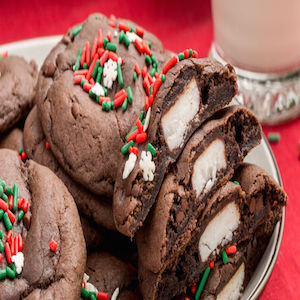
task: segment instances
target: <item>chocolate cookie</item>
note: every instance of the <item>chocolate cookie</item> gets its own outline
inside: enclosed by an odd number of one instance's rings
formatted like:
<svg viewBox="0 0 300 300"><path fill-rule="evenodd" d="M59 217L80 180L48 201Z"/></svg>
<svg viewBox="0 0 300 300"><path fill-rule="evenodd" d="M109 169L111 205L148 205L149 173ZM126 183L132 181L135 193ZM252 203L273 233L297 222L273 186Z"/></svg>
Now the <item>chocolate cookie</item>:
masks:
<svg viewBox="0 0 300 300"><path fill-rule="evenodd" d="M168 260L178 253L178 247L190 238L191 229L195 227L195 222L203 213L216 190L226 183L232 176L236 167L242 162L246 154L261 141L261 128L257 119L250 111L243 107L237 106L231 106L219 111L196 131L187 144L176 164L172 166L162 185L158 198L151 215L137 235L137 239L140 255L146 258L144 264L151 271L158 272Z"/></svg>
<svg viewBox="0 0 300 300"><path fill-rule="evenodd" d="M34 107L28 116L25 123L24 130L24 140L25 150L30 159L32 159L39 163L48 167L64 182L74 199L80 212L86 216L89 219L97 224L110 230L116 230L112 214L112 207L111 200L102 196L98 196L92 193L80 184L73 181L72 179L64 170L60 165L52 153L52 149L47 149L46 144L46 139L42 130L36 107Z"/></svg>
<svg viewBox="0 0 300 300"><path fill-rule="evenodd" d="M94 252L88 256L86 269L86 273L83 279L82 298L87 299L96 299L101 296L105 299L105 295L109 299L142 299L138 291L138 283L136 270L118 258L106 252Z"/></svg>
<svg viewBox="0 0 300 300"><path fill-rule="evenodd" d="M66 297L72 299L79 299L82 278L86 261L86 250L78 213L74 201L64 185L50 170L30 160L24 164L18 158L17 154L12 150L0 149L1 205L0 215L1 213L0 231L1 236L0 287L1 292L0 299L39 299L44 298L61 299Z"/></svg>
<svg viewBox="0 0 300 300"><path fill-rule="evenodd" d="M0 60L0 134L11 128L29 112L33 104L37 74L37 67L34 61L27 63L23 58L9 55Z"/></svg>
<svg viewBox="0 0 300 300"><path fill-rule="evenodd" d="M24 149L23 142L23 131L17 127L6 133L0 136L0 148L4 148L14 150Z"/></svg>
<svg viewBox="0 0 300 300"><path fill-rule="evenodd" d="M178 293L185 292L188 286L192 286L200 281L203 272L209 273L213 266L213 262L221 258L226 265L229 255L234 254L237 248L242 247L254 239L254 233L257 238L262 238L267 232L270 237L276 223L281 218L282 206L286 205L286 195L282 189L273 179L259 168L255 166L248 167L243 165L237 172L237 176L243 184L234 183L229 182L214 194L207 204L207 208L201 217L195 219L194 226L186 240L181 240L178 244L178 252L159 272L155 273L145 266L147 259L139 254L139 274L141 291L145 299L170 299ZM268 240L264 239L264 250ZM176 230L176 224L174 224L174 230ZM242 196L243 192L246 197Z"/></svg>
<svg viewBox="0 0 300 300"><path fill-rule="evenodd" d="M54 155L65 170L77 181L81 183L94 193L108 196L112 195L115 178L120 164L123 140L143 108L145 95L141 70L146 64L146 55L139 52L146 48L151 63L151 67L156 73L165 61L165 54L162 44L156 37L132 23L124 20L116 20L114 24L102 14L93 14L79 26L71 28L50 53L43 64L38 79L36 99L44 133ZM134 72L139 75L133 79ZM83 67L90 68L87 72ZM83 88L78 84L82 81Z"/></svg>
<svg viewBox="0 0 300 300"><path fill-rule="evenodd" d="M115 222L118 230L124 234L132 237L136 231L142 224L151 208L159 191L165 174L168 167L177 160L187 141L195 130L216 111L229 103L237 91L236 77L233 69L230 65L224 66L217 62L209 59L201 59L192 58L179 61L166 74L166 80L157 91L152 109L147 110L150 117L147 142L138 147L139 153L137 157L130 153L128 162L124 160L116 181L113 206ZM139 163L134 162L139 158ZM177 58L180 59L180 53Z"/></svg>

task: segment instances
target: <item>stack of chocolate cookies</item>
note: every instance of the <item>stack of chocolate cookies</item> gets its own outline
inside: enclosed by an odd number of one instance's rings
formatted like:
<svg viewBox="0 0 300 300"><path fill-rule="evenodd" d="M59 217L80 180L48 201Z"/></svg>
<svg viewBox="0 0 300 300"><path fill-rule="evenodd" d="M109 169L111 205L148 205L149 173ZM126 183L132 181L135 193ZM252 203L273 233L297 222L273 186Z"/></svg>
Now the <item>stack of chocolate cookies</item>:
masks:
<svg viewBox="0 0 300 300"><path fill-rule="evenodd" d="M24 124L24 147L28 160L17 159L22 154L0 149L1 166L0 171L0 221L2 209L5 220L0 225L0 254L2 242L5 246L5 255L0 256L0 299L60 299L64 298L107 299L238 299L251 277L286 204L286 194L271 177L257 166L242 163L248 152L260 143L262 136L261 127L256 117L244 107L228 105L237 92L236 75L231 65L224 66L214 60L198 58L196 50L188 49L176 55L167 51L156 37L130 21L94 14L81 24L71 28L51 51L41 67L35 89L35 104ZM10 137L0 142L0 147L14 149Z"/></svg>

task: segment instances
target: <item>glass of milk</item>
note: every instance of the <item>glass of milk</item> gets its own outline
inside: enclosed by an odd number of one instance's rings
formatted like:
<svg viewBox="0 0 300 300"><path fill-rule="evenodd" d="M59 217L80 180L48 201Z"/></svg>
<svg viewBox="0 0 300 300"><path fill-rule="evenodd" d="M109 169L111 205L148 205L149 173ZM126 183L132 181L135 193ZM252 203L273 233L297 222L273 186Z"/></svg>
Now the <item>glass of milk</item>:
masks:
<svg viewBox="0 0 300 300"><path fill-rule="evenodd" d="M211 49L211 56L225 63L231 63L235 68L238 76L239 94L235 99L253 110L263 123L278 123L297 116L300 112L300 0L212 0L212 11L214 26L214 42Z"/></svg>

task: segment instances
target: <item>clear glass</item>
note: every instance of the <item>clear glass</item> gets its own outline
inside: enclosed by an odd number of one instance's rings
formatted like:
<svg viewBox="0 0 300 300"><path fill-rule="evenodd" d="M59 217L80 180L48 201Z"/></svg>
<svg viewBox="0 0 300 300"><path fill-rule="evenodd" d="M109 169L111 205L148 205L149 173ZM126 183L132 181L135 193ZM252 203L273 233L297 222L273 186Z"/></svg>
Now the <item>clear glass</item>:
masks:
<svg viewBox="0 0 300 300"><path fill-rule="evenodd" d="M300 112L299 106L300 88L300 21L299 17L300 9L300 0L212 0L212 9L215 40L211 52L211 56L224 62L228 62L236 67L240 94L237 98L239 102L253 110L264 123L277 123L297 116Z"/></svg>

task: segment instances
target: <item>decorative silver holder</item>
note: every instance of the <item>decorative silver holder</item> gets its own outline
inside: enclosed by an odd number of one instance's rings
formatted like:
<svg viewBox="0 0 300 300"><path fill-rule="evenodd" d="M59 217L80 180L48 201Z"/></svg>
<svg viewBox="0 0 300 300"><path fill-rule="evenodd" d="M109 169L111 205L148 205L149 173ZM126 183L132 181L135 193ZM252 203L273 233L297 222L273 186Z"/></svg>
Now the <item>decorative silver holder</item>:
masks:
<svg viewBox="0 0 300 300"><path fill-rule="evenodd" d="M234 98L238 103L245 106L254 112L263 124L277 124L297 117L300 113L300 69L290 72L274 74L268 74L252 72L235 67L238 80L239 94ZM227 63L217 52L213 43L210 53L210 56L223 64Z"/></svg>

